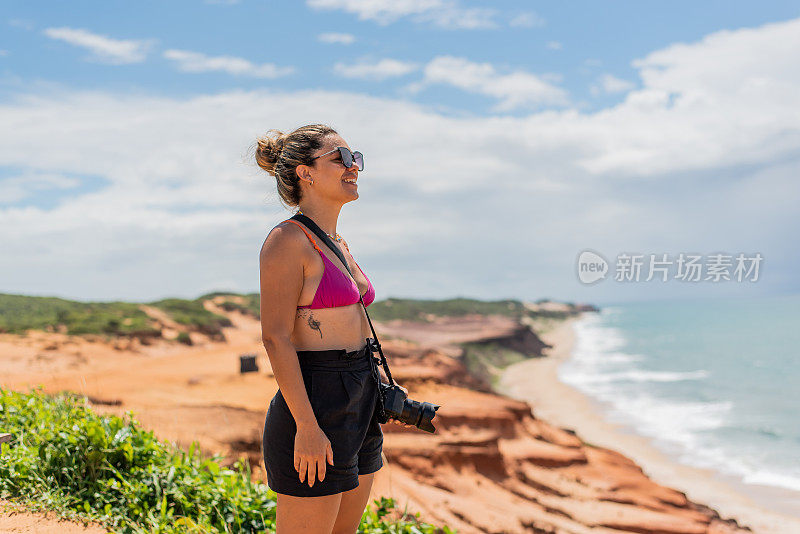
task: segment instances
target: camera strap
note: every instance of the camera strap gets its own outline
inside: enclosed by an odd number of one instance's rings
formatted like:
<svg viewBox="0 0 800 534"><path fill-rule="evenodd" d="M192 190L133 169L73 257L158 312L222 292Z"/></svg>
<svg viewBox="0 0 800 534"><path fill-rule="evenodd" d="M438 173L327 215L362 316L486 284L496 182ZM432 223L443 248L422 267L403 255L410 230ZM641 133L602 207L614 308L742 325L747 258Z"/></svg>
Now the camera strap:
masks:
<svg viewBox="0 0 800 534"><path fill-rule="evenodd" d="M331 239L312 219L301 213L296 213L291 219L295 220L300 222L313 231L340 260L352 278L355 279L341 250L335 245ZM363 297L360 294L360 290L358 290L360 302L365 313L373 336L374 342L369 349L373 353L376 348L380 356L380 362L384 369L391 386L395 384L388 366L387 361L383 353L376 333L363 301Z"/></svg>

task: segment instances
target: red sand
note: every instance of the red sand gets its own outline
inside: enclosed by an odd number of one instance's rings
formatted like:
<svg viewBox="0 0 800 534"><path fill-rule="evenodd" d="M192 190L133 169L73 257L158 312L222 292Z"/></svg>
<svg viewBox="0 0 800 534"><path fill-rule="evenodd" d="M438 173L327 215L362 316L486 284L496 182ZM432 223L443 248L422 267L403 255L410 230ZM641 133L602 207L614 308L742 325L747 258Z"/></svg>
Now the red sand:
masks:
<svg viewBox="0 0 800 534"><path fill-rule="evenodd" d="M401 339L382 341L395 380L409 390L409 397L441 404L434 422L438 430L434 435L393 424L384 424L386 465L377 473L371 497L390 496L411 514L421 511L421 520L452 526L462 534L485 532L566 532L604 534L635 532L688 534L745 532L731 518L721 519L715 511L687 499L683 493L652 482L633 461L612 450L587 446L575 435L536 417L529 404L491 391L468 374L448 343L468 330L472 339L501 335L513 326L496 317L481 321L472 316L462 327L448 322L452 336L425 331L427 348ZM278 388L261 342L259 321L237 312L226 313L208 301L207 308L231 318L235 326L224 330L227 342L212 342L195 333L191 336L198 344L191 347L160 340L149 346L118 342L117 346L54 334L32 331L28 337L0 334L0 372L3 387L26 391L33 384L42 384L47 392L70 390L89 396L96 411L120 414L133 409L138 420L161 437L186 448L197 440L205 453L225 453L230 464L239 456L248 456L256 479L265 481L260 452L261 433L267 404ZM14 531L9 513L0 511L0 526L11 532L70 532L62 525L32 519L26 528ZM413 339L419 324L395 322L378 332ZM239 354L257 352L260 373L239 374ZM77 525L75 532L95 532Z"/></svg>

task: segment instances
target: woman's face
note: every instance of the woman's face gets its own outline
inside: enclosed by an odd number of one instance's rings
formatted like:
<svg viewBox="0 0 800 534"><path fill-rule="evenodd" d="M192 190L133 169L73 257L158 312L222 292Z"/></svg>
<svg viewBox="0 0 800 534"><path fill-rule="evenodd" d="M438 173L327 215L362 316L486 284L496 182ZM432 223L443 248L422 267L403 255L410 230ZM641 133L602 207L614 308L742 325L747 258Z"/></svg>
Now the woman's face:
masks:
<svg viewBox="0 0 800 534"><path fill-rule="evenodd" d="M307 190L310 194L321 195L327 198L344 202L348 202L358 198L357 183L348 183L343 180L358 179L358 167L355 162L348 168L343 165L339 150L334 151L315 160L310 172L314 182L308 186ZM323 147L316 151L312 156L317 156L332 150L336 147L341 146L351 149L343 138L337 135L332 135L325 138Z"/></svg>

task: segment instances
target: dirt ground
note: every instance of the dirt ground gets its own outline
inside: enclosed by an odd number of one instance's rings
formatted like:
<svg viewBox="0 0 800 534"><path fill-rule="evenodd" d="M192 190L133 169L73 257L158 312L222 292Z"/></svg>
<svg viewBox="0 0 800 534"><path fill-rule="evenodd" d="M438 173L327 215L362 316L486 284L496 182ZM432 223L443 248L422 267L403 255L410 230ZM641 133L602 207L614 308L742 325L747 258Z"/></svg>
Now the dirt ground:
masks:
<svg viewBox="0 0 800 534"><path fill-rule="evenodd" d="M384 466L376 475L370 498L395 497L400 510L420 514L423 521L449 525L463 534L486 532L567 532L605 534L625 532L712 533L743 532L733 520L723 520L712 510L687 500L683 493L653 483L634 462L612 450L588 446L571 430L553 426L535 416L530 404L493 392L467 373L452 342L502 336L518 327L503 318L470 318L463 325L449 320L423 329L411 322L376 325L395 380L409 390L409 397L441 405L434 420L437 430L434 434L393 424L384 424ZM185 449L196 440L205 454L225 454L228 464L241 457L249 457L254 479L266 482L260 450L261 435L268 402L278 389L261 342L260 325L255 318L236 312L225 312L209 300L205 307L230 318L234 326L224 329L225 342L216 342L192 333L193 347L159 339L149 345L124 341L108 342L86 340L55 333L31 332L26 336L0 334L0 372L3 387L23 391L40 384L47 393L68 390L86 395L95 411L122 415L131 409L142 425ZM0 513L0 532L49 533L97 531L77 524L66 525L42 514L19 515L5 510ZM260 372L240 374L239 355L256 353Z"/></svg>

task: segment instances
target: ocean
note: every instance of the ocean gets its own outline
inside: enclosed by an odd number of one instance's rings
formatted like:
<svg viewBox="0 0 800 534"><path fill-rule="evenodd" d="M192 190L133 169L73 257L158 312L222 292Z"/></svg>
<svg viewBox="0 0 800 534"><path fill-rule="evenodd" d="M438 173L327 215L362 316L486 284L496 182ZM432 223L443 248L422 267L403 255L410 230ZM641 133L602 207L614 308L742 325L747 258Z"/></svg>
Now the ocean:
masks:
<svg viewBox="0 0 800 534"><path fill-rule="evenodd" d="M587 314L575 324L576 339L573 354L558 370L558 378L596 401L608 420L653 440L653 445L681 463L709 469L734 477L745 486L758 485L784 489L782 503L772 502L776 509L800 510L800 295L781 297L630 303L602 307L601 312Z"/></svg>

